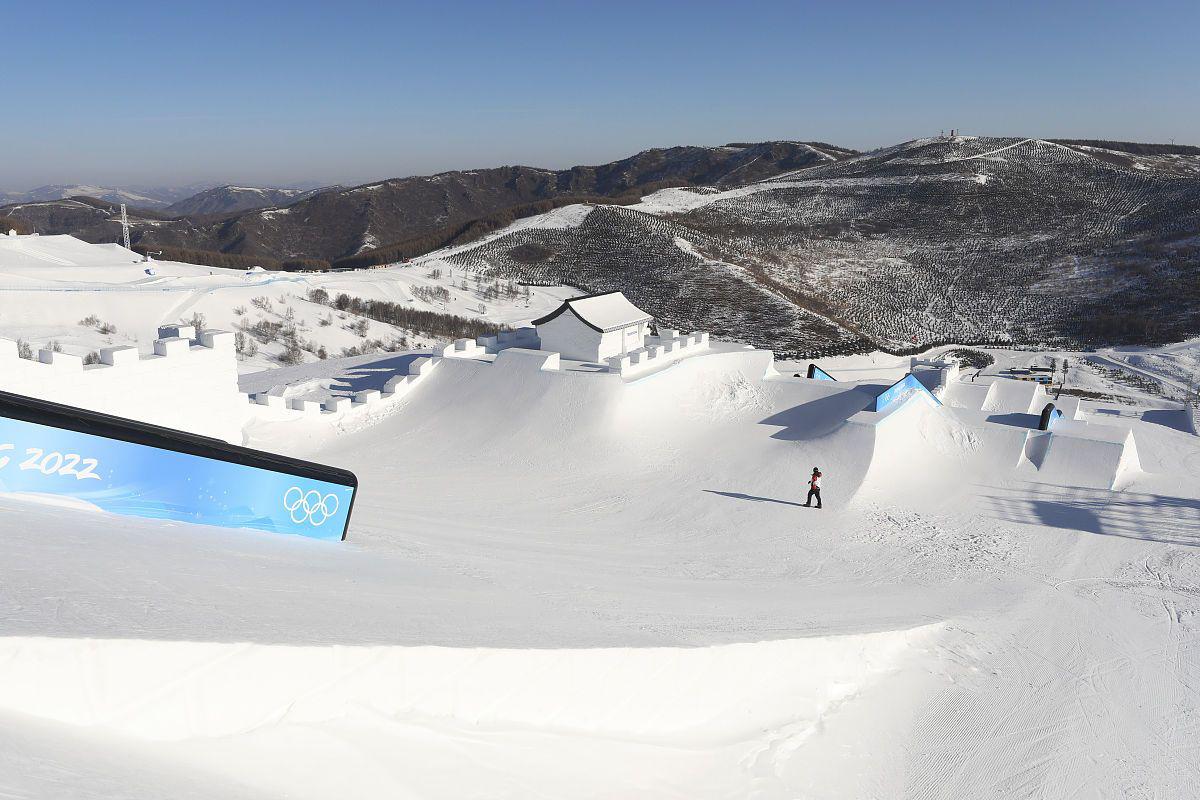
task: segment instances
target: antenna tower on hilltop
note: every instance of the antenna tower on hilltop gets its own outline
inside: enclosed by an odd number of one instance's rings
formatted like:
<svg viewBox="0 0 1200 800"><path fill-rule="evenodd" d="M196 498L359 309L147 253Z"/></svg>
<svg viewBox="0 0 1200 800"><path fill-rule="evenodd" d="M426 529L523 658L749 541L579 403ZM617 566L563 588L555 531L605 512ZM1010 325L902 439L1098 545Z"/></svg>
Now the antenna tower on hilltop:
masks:
<svg viewBox="0 0 1200 800"><path fill-rule="evenodd" d="M123 245L126 250L131 249L130 236L130 227L127 214L126 204L122 203L120 206L120 221L122 229L122 233Z"/></svg>

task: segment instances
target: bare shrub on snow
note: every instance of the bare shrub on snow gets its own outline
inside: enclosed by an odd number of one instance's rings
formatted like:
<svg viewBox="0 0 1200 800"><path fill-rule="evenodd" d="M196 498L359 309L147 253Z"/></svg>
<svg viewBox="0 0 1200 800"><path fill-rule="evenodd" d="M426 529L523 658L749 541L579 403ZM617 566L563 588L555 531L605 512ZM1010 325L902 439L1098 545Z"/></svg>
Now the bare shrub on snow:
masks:
<svg viewBox="0 0 1200 800"><path fill-rule="evenodd" d="M234 337L235 352L239 357L248 358L255 356L258 352L258 344L253 338L242 331L237 331Z"/></svg>
<svg viewBox="0 0 1200 800"><path fill-rule="evenodd" d="M302 363L303 359L303 349L299 340L293 333L283 339L284 349L282 353L278 356L278 360L281 364L292 365Z"/></svg>
<svg viewBox="0 0 1200 800"><path fill-rule="evenodd" d="M275 323L261 318L248 328L249 333L262 344L268 344L277 341L282 331L283 326L279 323Z"/></svg>
<svg viewBox="0 0 1200 800"><path fill-rule="evenodd" d="M117 330L116 326L102 321L97 315L92 314L79 321L79 326L94 328L101 334L114 334Z"/></svg>

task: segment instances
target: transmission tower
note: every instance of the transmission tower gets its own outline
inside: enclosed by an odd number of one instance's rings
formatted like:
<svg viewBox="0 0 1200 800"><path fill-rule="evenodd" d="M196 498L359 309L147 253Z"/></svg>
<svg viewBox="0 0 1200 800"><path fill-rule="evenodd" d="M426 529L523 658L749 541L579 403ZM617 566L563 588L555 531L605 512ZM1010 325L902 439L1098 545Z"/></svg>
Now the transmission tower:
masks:
<svg viewBox="0 0 1200 800"><path fill-rule="evenodd" d="M123 246L127 249L131 249L130 234L130 227L127 214L126 204L122 203L120 206L120 220L122 231Z"/></svg>

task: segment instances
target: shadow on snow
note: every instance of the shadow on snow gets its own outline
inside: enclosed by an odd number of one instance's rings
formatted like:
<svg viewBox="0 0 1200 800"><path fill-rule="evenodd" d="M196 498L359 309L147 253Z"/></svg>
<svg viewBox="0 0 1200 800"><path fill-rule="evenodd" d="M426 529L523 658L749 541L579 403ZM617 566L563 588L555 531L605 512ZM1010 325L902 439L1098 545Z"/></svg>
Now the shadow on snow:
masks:
<svg viewBox="0 0 1200 800"><path fill-rule="evenodd" d="M805 507L805 504L797 502L773 498L750 495L744 493L713 490L705 489L704 492L719 495L730 498L758 502L767 502L800 507Z"/></svg>
<svg viewBox="0 0 1200 800"><path fill-rule="evenodd" d="M1050 487L1031 484L1020 490L1012 490L1008 495L984 497L985 511L993 518L1007 522L1038 525L1095 534L1182 545L1200 545L1200 500L1166 495L1118 492L1070 487Z"/></svg>

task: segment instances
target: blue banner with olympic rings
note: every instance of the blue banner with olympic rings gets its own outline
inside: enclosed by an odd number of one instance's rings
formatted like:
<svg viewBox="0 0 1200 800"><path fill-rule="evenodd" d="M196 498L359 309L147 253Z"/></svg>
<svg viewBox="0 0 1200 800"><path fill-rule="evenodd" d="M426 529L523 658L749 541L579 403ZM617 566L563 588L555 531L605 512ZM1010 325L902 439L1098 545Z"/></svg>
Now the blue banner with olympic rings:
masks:
<svg viewBox="0 0 1200 800"><path fill-rule="evenodd" d="M345 535L355 488L257 467L0 416L0 492L70 498L109 513L339 540Z"/></svg>

